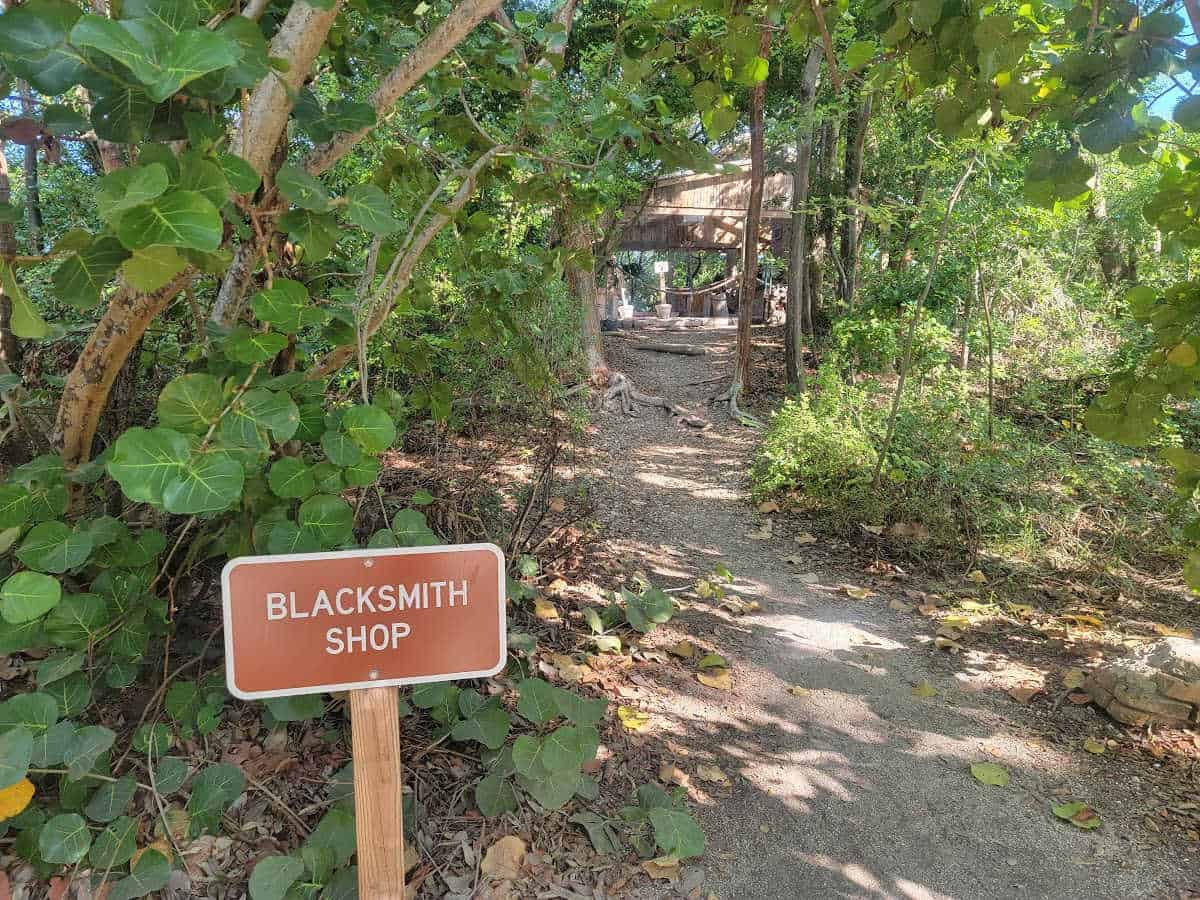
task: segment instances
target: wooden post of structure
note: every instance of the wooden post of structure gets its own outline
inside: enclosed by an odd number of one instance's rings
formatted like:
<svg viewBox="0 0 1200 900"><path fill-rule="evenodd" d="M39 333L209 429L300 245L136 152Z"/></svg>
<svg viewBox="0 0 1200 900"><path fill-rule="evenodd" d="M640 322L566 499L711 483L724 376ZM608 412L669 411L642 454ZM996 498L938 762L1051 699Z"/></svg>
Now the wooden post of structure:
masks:
<svg viewBox="0 0 1200 900"><path fill-rule="evenodd" d="M405 900L405 877L398 688L389 686L351 690L349 694L351 717L359 892L360 900Z"/></svg>

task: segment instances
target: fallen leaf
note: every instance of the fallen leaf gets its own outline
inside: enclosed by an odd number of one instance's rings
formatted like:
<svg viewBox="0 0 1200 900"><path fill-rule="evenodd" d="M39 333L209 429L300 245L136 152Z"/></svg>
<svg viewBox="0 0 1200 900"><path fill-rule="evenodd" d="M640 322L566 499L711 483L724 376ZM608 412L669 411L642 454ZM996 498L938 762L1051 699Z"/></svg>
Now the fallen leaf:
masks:
<svg viewBox="0 0 1200 900"><path fill-rule="evenodd" d="M874 592L867 588L860 587L850 584L839 584L838 589L853 599L864 600L874 595Z"/></svg>
<svg viewBox="0 0 1200 900"><path fill-rule="evenodd" d="M794 542L800 545L808 545L816 542L817 538L809 532L804 532L794 536Z"/></svg>
<svg viewBox="0 0 1200 900"><path fill-rule="evenodd" d="M1076 705L1086 705L1091 702L1091 696L1085 692L1073 692L1067 695L1067 698L1070 702Z"/></svg>
<svg viewBox="0 0 1200 900"><path fill-rule="evenodd" d="M967 573L966 580L978 584L986 583L987 579L986 575L978 568Z"/></svg>
<svg viewBox="0 0 1200 900"><path fill-rule="evenodd" d="M685 772L672 763L663 763L660 767L658 775L659 779L665 783L679 785L685 787L690 786L690 778Z"/></svg>
<svg viewBox="0 0 1200 900"><path fill-rule="evenodd" d="M866 532L876 536L881 536L885 527L881 525L867 525L860 522L860 527Z"/></svg>
<svg viewBox="0 0 1200 900"><path fill-rule="evenodd" d="M965 649L960 643L948 638L939 636L935 638L934 645L939 649L946 650L952 653L957 653Z"/></svg>
<svg viewBox="0 0 1200 900"><path fill-rule="evenodd" d="M936 635L942 637L952 640L956 640L962 637L963 631L955 627L943 624L936 630Z"/></svg>
<svg viewBox="0 0 1200 900"><path fill-rule="evenodd" d="M938 692L927 680L923 680L913 687L911 692L914 696L927 698L936 696Z"/></svg>
<svg viewBox="0 0 1200 900"><path fill-rule="evenodd" d="M902 612L910 612L914 608L909 604L903 602L903 601L894 598L889 603L889 608Z"/></svg>
<svg viewBox="0 0 1200 900"><path fill-rule="evenodd" d="M1055 805L1052 809L1056 816L1069 822L1079 828L1089 830L1100 827L1101 823L1100 817L1096 810L1082 801L1073 801Z"/></svg>
<svg viewBox="0 0 1200 900"><path fill-rule="evenodd" d="M569 684L578 684L597 674L588 666L577 662L567 655L563 654L552 654L549 659L561 678Z"/></svg>
<svg viewBox="0 0 1200 900"><path fill-rule="evenodd" d="M1086 751L1093 754L1098 755L1105 753L1106 747L1105 743L1092 737L1087 737L1082 744L1082 748Z"/></svg>
<svg viewBox="0 0 1200 900"><path fill-rule="evenodd" d="M966 629L971 625L971 621L968 617L960 615L947 615L941 620L941 624L946 627L962 629Z"/></svg>
<svg viewBox="0 0 1200 900"><path fill-rule="evenodd" d="M973 777L982 784L1003 787L1009 785L1010 777L1006 769L998 764L989 762L971 763L970 770Z"/></svg>
<svg viewBox="0 0 1200 900"><path fill-rule="evenodd" d="M694 645L690 641L682 640L667 648L667 652L682 659L691 659L696 655L697 651Z"/></svg>
<svg viewBox="0 0 1200 900"><path fill-rule="evenodd" d="M1082 686L1086 678L1086 674L1083 669L1075 668L1068 668L1062 672L1062 682L1064 687L1071 690Z"/></svg>
<svg viewBox="0 0 1200 900"><path fill-rule="evenodd" d="M566 508L566 503L564 499L560 497L552 497L547 506L552 513L562 513Z"/></svg>
<svg viewBox="0 0 1200 900"><path fill-rule="evenodd" d="M705 782L719 784L727 787L731 785L731 779L718 767L701 764L697 766L696 773L697 778Z"/></svg>
<svg viewBox="0 0 1200 900"><path fill-rule="evenodd" d="M696 677L699 682L710 687L721 690L731 690L732 686L732 681L728 670L724 668L714 668L709 671L697 673Z"/></svg>
<svg viewBox="0 0 1200 900"><path fill-rule="evenodd" d="M527 852L527 845L521 838L511 835L499 839L488 848L480 865L480 871L486 877L492 880L515 879L519 877Z"/></svg>
<svg viewBox="0 0 1200 900"><path fill-rule="evenodd" d="M759 513L768 514L780 511L779 504L772 500L768 500L759 503L757 508Z"/></svg>
<svg viewBox="0 0 1200 900"><path fill-rule="evenodd" d="M35 793L35 787L29 779L25 778L0 790L0 821L15 817L27 807Z"/></svg>
<svg viewBox="0 0 1200 900"><path fill-rule="evenodd" d="M639 732L645 730L648 726L650 722L650 715L638 709L623 705L619 705L617 710L619 719L626 730L632 732Z"/></svg>
<svg viewBox="0 0 1200 900"><path fill-rule="evenodd" d="M568 589L569 585L563 578L554 578L546 587L546 591L550 596L559 597Z"/></svg>
<svg viewBox="0 0 1200 900"><path fill-rule="evenodd" d="M1072 622L1077 626L1082 627L1096 629L1100 629L1104 627L1104 623L1101 619L1094 615L1074 614L1066 614L1061 617Z"/></svg>
<svg viewBox="0 0 1200 900"><path fill-rule="evenodd" d="M805 687L798 685L793 685L786 690L791 695L799 697L811 694L811 690Z"/></svg>
<svg viewBox="0 0 1200 900"><path fill-rule="evenodd" d="M804 584L813 585L819 584L821 579L820 576L815 573L803 573L798 576L799 580Z"/></svg>
<svg viewBox="0 0 1200 900"><path fill-rule="evenodd" d="M747 613L752 612L759 611L761 608L758 601L749 601L744 603L743 607L743 611Z"/></svg>
<svg viewBox="0 0 1200 900"><path fill-rule="evenodd" d="M681 871L680 861L674 857L661 857L653 860L647 860L642 863L643 870L653 879L665 880L673 883L679 880Z"/></svg>
<svg viewBox="0 0 1200 900"><path fill-rule="evenodd" d="M716 667L729 668L729 663L726 658L718 654L710 653L699 660L697 664L698 668L712 668Z"/></svg>
<svg viewBox="0 0 1200 900"><path fill-rule="evenodd" d="M541 620L549 622L557 622L561 621L560 614L556 605L548 600L540 598L534 600L534 609L535 617Z"/></svg>
<svg viewBox="0 0 1200 900"><path fill-rule="evenodd" d="M1041 687L1031 686L1017 686L1009 689L1007 692L1010 697L1023 705L1028 704L1034 697L1042 692Z"/></svg>

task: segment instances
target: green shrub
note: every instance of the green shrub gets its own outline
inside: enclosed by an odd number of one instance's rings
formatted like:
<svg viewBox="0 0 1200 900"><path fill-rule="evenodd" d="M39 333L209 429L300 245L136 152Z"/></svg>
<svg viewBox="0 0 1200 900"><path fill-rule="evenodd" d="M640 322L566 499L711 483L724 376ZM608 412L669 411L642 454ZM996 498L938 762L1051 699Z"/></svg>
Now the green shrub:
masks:
<svg viewBox="0 0 1200 900"><path fill-rule="evenodd" d="M789 490L801 489L815 496L830 496L849 485L869 481L875 455L870 439L856 424L844 416L823 416L819 404L814 405L806 396L796 400L788 400L773 416L754 465L753 475L756 494L767 495Z"/></svg>

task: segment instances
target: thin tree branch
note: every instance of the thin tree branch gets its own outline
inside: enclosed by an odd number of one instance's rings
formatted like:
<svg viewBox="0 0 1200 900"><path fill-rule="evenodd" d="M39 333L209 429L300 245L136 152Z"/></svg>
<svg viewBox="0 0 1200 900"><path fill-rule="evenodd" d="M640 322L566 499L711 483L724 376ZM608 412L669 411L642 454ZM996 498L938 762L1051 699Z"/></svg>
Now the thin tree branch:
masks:
<svg viewBox="0 0 1200 900"><path fill-rule="evenodd" d="M501 0L465 0L453 8L448 16L381 81L368 100L380 119L436 65L456 47L477 24L490 16L499 8ZM330 142L318 147L309 155L304 164L310 174L316 175L325 171L345 155L370 132L373 126L350 132L338 133Z"/></svg>

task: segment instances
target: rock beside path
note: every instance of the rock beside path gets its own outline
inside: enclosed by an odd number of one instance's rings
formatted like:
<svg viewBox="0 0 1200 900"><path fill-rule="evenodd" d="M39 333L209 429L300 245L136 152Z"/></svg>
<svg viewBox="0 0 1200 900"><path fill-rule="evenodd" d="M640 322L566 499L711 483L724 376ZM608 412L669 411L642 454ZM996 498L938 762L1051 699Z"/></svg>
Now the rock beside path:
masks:
<svg viewBox="0 0 1200 900"><path fill-rule="evenodd" d="M1128 658L1105 663L1090 676L1084 687L1095 703L1105 709L1114 719L1127 725L1140 726L1153 720L1174 725L1200 724L1200 641L1188 638L1174 637L1155 642L1140 649Z"/></svg>

